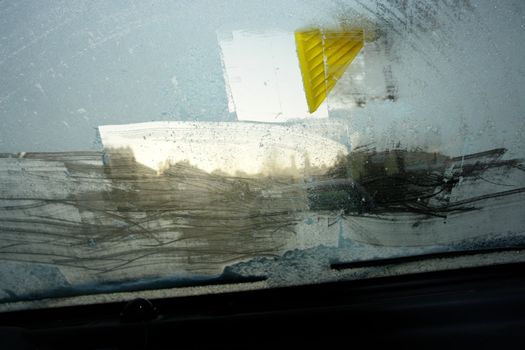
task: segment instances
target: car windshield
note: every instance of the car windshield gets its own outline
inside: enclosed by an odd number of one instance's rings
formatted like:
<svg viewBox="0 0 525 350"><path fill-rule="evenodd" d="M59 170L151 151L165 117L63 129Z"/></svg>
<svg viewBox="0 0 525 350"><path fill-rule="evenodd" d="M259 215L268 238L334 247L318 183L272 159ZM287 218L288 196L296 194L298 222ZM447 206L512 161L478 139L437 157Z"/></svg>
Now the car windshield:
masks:
<svg viewBox="0 0 525 350"><path fill-rule="evenodd" d="M52 1L2 0L0 10L0 310L56 305L58 299L74 304L86 296L158 290L189 293L212 293L228 288L236 290L366 278L525 260L520 248L525 244L525 117L525 1L405 0L248 1L244 0L116 1Z"/></svg>

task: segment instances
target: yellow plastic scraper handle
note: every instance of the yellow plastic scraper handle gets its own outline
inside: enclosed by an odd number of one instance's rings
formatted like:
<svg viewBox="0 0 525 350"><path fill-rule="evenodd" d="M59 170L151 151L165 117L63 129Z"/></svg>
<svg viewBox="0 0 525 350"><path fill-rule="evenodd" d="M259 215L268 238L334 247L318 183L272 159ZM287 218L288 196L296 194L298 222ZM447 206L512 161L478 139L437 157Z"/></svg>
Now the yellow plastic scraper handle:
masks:
<svg viewBox="0 0 525 350"><path fill-rule="evenodd" d="M364 31L361 29L356 29L344 31L328 30L323 30L317 28L313 29L295 32L295 40L306 98L310 114L315 112L344 73L348 66L358 54L364 44Z"/></svg>

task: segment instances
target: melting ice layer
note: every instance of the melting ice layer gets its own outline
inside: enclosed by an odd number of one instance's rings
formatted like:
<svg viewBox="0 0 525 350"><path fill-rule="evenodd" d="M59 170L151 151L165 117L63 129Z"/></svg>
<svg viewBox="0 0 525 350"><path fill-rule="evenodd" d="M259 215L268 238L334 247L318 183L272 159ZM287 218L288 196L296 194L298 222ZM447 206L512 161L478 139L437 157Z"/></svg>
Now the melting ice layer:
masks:
<svg viewBox="0 0 525 350"><path fill-rule="evenodd" d="M136 161L160 173L169 166L181 162L186 162L207 172L219 172L232 175L241 174L253 175L258 174L304 174L308 169L329 167L335 164L337 157L349 153L346 146L330 139L290 127L284 126L252 123L204 122L153 122L132 124L99 126L99 130L104 149L127 149L132 151Z"/></svg>

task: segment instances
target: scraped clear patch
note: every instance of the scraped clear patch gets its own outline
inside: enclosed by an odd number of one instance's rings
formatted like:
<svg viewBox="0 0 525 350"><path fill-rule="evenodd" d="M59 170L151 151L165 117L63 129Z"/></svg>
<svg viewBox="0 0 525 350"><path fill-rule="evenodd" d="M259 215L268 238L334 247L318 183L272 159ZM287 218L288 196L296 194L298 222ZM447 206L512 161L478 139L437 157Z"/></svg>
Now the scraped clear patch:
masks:
<svg viewBox="0 0 525 350"><path fill-rule="evenodd" d="M327 138L293 127L252 123L204 122L152 122L144 123L100 126L99 131L105 149L130 149L136 161L160 173L163 169L180 162L186 162L208 173L219 172L232 175L241 174L253 175L258 174L278 174L301 175L315 168L325 168L334 165L338 156L347 154L348 150L345 145Z"/></svg>
<svg viewBox="0 0 525 350"><path fill-rule="evenodd" d="M219 33L218 38L222 56L226 88L230 103L230 109L234 107L238 120L265 122L281 122L309 118L328 118L328 112L326 103L321 104L315 113L309 113L301 76L293 32L286 32L274 31L262 33L255 33L244 31L234 31L230 33Z"/></svg>

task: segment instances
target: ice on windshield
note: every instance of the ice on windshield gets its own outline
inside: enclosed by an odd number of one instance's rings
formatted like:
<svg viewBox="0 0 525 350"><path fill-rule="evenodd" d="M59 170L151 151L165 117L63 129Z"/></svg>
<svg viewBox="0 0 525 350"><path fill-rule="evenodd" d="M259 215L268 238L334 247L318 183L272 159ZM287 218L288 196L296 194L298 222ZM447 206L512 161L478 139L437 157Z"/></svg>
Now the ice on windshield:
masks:
<svg viewBox="0 0 525 350"><path fill-rule="evenodd" d="M344 273L333 267L354 262L476 249L517 249L525 244L524 94L525 85L524 6L519 0L502 3L491 1L346 1L264 2L231 0L210 3L202 1L145 1L129 4L83 1L67 4L4 0L0 5L0 303L75 295L232 282L266 281L265 287L404 273L435 268L432 262L396 267L360 268ZM316 32L324 46L311 69L318 90L307 92L309 79L301 58L298 33ZM509 257L479 258L477 264L524 258L518 250ZM345 46L345 34L360 32L359 46ZM446 268L468 266L473 261L453 260ZM309 98L318 101L314 113Z"/></svg>

